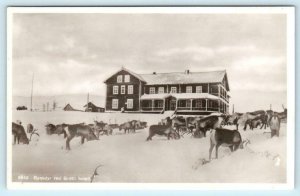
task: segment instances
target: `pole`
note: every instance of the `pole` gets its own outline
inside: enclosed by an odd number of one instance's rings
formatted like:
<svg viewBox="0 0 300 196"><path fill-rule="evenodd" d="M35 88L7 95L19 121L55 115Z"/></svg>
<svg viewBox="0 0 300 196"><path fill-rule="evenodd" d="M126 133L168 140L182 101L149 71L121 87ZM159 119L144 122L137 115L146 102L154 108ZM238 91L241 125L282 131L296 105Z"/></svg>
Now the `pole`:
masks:
<svg viewBox="0 0 300 196"><path fill-rule="evenodd" d="M89 108L89 104L88 106L89 102L89 93L88 91L87 98L87 102L85 112L89 112L88 110Z"/></svg>
<svg viewBox="0 0 300 196"><path fill-rule="evenodd" d="M33 84L34 78L34 74L33 72L32 79L31 92L31 98L30 111L32 111L33 95Z"/></svg>

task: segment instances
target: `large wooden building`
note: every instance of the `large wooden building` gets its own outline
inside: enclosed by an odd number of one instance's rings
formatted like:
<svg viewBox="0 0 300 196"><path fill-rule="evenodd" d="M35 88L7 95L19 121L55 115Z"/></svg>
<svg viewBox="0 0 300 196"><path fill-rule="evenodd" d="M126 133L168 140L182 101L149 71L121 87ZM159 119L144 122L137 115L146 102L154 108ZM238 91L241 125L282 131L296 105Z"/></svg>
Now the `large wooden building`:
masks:
<svg viewBox="0 0 300 196"><path fill-rule="evenodd" d="M202 72L191 72L187 69L185 72L163 73L141 74L137 74L129 70L123 68L104 81L106 84L106 111L142 112L160 113L166 111L175 111L178 113L187 113L208 114L217 112L224 113L229 113L229 87L227 75L225 70L220 71Z"/></svg>

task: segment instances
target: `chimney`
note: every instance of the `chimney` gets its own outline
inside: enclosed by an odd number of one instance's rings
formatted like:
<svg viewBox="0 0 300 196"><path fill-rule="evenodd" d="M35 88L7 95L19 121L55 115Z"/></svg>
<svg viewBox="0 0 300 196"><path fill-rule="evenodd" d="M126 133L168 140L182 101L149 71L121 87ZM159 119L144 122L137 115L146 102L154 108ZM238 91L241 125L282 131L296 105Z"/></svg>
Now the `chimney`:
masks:
<svg viewBox="0 0 300 196"><path fill-rule="evenodd" d="M191 71L187 69L186 71L185 69L185 74L189 74L190 72Z"/></svg>
<svg viewBox="0 0 300 196"><path fill-rule="evenodd" d="M153 75L156 75L156 72L153 72Z"/></svg>

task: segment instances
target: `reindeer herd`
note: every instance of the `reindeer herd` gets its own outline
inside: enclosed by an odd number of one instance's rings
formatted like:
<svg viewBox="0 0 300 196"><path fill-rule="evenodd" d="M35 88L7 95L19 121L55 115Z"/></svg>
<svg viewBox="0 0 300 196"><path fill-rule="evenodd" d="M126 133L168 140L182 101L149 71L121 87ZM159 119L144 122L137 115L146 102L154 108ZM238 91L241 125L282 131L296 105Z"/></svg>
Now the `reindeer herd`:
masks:
<svg viewBox="0 0 300 196"><path fill-rule="evenodd" d="M56 134L60 136L61 134L66 140L66 149L71 150L70 146L70 142L73 138L77 137L81 137L81 144L84 144L85 141L99 140L100 135L106 135L108 136L113 134L113 130L117 129L120 131L124 130L124 133L135 133L139 129L143 129L147 127L147 122L137 120L133 120L120 124L121 125L115 124L109 124L102 121L96 121L95 119L94 124L77 123L79 124L68 124L64 123L55 125L51 123L47 123L45 126L46 132L47 135L51 135ZM36 128L35 130L32 124L27 124L27 131L30 135L29 139L21 122L18 120L16 123L12 122L12 134L14 137L14 144L18 144L21 143L25 144L29 144L32 135L35 134L39 136Z"/></svg>
<svg viewBox="0 0 300 196"><path fill-rule="evenodd" d="M248 126L252 130L259 127L261 129L270 127L271 133L271 137L275 136L279 136L280 125L281 121L287 119L287 111L285 108L283 112L276 112L269 110L265 111L261 110L252 112L242 113L235 113L231 115L217 114L213 114L206 116L181 116L173 115L162 120L156 124L149 126L149 134L145 141L151 141L154 135L166 136L168 140L173 139L177 140L187 135L191 135L191 137L198 138L206 137L208 131L210 131L210 138L209 157L211 160L211 154L214 148L216 148L216 158L218 158L218 148L221 146L228 146L232 152L242 147L246 140L242 140L241 134L238 130L239 125L244 125L243 129L245 132ZM45 124L45 130L47 135L52 135L54 134L61 135L65 138L66 144L66 150L71 150L70 145L70 141L76 137L81 137L81 145L86 141L97 140L103 135L113 135L114 130L124 131L124 134L134 133L139 129L145 129L147 126L147 122L137 120L133 120L119 124L112 124L94 120L94 124L77 123L79 124L66 124L64 123L55 125L50 123ZM32 124L27 124L27 134L21 122L17 121L16 123L12 122L12 134L14 138L14 144L20 144L18 143L28 144L30 143L32 135L40 136ZM227 125L236 125L234 130L224 128Z"/></svg>

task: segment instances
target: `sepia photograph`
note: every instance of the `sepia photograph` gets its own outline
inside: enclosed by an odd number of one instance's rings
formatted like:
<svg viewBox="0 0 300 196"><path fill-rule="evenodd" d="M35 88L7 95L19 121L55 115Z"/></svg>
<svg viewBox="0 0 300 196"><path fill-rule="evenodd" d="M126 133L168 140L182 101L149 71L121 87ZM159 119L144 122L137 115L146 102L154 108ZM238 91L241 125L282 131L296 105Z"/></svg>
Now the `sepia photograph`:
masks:
<svg viewBox="0 0 300 196"><path fill-rule="evenodd" d="M291 189L294 185L295 103L295 25L294 7L8 7L7 13L7 184L9 189L62 189L66 188L85 189L142 189Z"/></svg>

